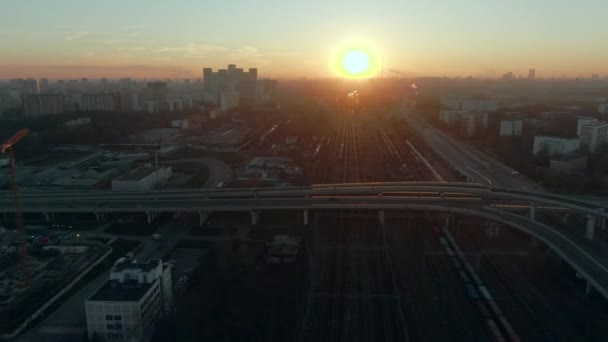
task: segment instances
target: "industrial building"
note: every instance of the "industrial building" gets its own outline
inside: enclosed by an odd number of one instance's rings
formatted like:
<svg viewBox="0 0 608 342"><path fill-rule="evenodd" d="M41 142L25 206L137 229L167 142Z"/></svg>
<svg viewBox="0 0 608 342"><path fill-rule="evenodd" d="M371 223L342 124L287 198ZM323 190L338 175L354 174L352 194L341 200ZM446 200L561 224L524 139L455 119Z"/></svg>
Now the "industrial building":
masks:
<svg viewBox="0 0 608 342"><path fill-rule="evenodd" d="M502 120L500 123L499 135L502 136L521 136L522 134L523 121L521 120Z"/></svg>
<svg viewBox="0 0 608 342"><path fill-rule="evenodd" d="M145 263L140 263L134 260L119 258L110 271L110 279L103 285L89 298L85 302L88 336L90 340L114 342L121 341L150 341L155 331L155 322L171 311L173 305L171 275L171 266L158 259L149 260Z"/></svg>
<svg viewBox="0 0 608 342"><path fill-rule="evenodd" d="M172 174L172 168L164 166L159 168L157 172L154 167L144 166L132 170L121 176L113 180L112 181L112 190L119 191L148 191L154 189L156 184L161 187L167 184Z"/></svg>
<svg viewBox="0 0 608 342"><path fill-rule="evenodd" d="M560 155L565 156L570 155L578 151L580 147L580 139L576 138L565 138L546 136L535 136L534 140L533 149L533 154L537 155L543 151L545 151L550 156Z"/></svg>

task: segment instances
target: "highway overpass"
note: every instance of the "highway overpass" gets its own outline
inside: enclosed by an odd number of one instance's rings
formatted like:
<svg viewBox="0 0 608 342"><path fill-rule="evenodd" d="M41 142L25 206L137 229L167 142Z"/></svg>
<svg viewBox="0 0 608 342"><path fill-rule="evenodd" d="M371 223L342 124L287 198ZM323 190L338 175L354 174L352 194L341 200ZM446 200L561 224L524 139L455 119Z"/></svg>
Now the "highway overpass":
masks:
<svg viewBox="0 0 608 342"><path fill-rule="evenodd" d="M593 232L596 226L605 224L605 219L608 215L606 208L600 205L564 196L505 189L489 188L479 184L463 183L411 182L386 183L324 184L305 187L250 189L178 190L143 192L88 191L24 192L21 197L23 213L95 213L99 215L106 213L126 213L197 212L201 215L211 212L230 211L251 212L253 225L257 222L257 213L266 210L302 210L306 222L309 210L322 210L347 208L378 210L382 222L385 210L422 210L471 215L502 223L523 231L544 242L588 281L589 285L608 298L608 261L584 241L564 234L555 229L535 220L535 210L549 210L581 213L587 215L588 220L586 236L593 238ZM2 192L0 196L0 213L14 213L14 206L10 192ZM523 216L509 211L515 209L528 211L529 215Z"/></svg>

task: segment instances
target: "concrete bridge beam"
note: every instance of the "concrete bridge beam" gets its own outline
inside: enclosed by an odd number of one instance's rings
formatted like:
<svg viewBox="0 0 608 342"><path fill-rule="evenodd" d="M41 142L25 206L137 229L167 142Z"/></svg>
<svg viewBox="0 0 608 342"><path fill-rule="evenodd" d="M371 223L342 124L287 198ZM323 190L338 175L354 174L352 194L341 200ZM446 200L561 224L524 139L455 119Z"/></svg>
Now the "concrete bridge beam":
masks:
<svg viewBox="0 0 608 342"><path fill-rule="evenodd" d="M586 225L585 238L588 240L593 240L597 221L596 217L593 215L587 215L587 221Z"/></svg>
<svg viewBox="0 0 608 342"><path fill-rule="evenodd" d="M251 225L255 225L254 226L258 224L259 214L259 212L254 210L252 210L250 211L251 219Z"/></svg>
<svg viewBox="0 0 608 342"><path fill-rule="evenodd" d="M203 226L206 222L209 216L207 212L203 212L199 211L198 213L199 219L199 226Z"/></svg>
<svg viewBox="0 0 608 342"><path fill-rule="evenodd" d="M536 214L536 209L535 204L534 202L530 202L529 214L529 218L533 220L535 220Z"/></svg>

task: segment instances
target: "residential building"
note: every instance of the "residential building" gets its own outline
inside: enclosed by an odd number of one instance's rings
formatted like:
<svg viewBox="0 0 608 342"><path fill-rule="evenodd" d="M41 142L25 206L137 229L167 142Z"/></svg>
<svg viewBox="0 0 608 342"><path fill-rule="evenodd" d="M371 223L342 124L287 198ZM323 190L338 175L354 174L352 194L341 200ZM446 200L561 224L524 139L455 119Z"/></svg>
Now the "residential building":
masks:
<svg viewBox="0 0 608 342"><path fill-rule="evenodd" d="M535 69L529 69L528 75L528 79L530 80L534 80L535 78Z"/></svg>
<svg viewBox="0 0 608 342"><path fill-rule="evenodd" d="M122 89L119 91L120 105L120 110L123 112L132 112L140 110L139 102L139 98L138 94L134 92L127 89Z"/></svg>
<svg viewBox="0 0 608 342"><path fill-rule="evenodd" d="M440 96L440 103L442 107L452 110L459 110L460 108L462 99L459 97L447 95L443 95L445 96Z"/></svg>
<svg viewBox="0 0 608 342"><path fill-rule="evenodd" d="M103 91L107 91L109 83L107 78L101 78L99 82L99 86L102 92Z"/></svg>
<svg viewBox="0 0 608 342"><path fill-rule="evenodd" d="M161 259L153 259L143 263L125 258L119 258L113 266L110 272L110 279L105 283L90 297L85 302L85 308L89 340L94 340L106 342L150 341L156 329L155 322L171 311L173 305L171 275L171 265L162 263Z"/></svg>
<svg viewBox="0 0 608 342"><path fill-rule="evenodd" d="M256 98L257 72L257 68L251 68L246 72L241 68L237 68L235 64L230 64L227 69L219 69L216 73L210 68L204 68L203 71L205 97L214 104L219 105L221 101L220 96L225 92L231 93L238 92L238 99L247 102L253 102Z"/></svg>
<svg viewBox="0 0 608 342"><path fill-rule="evenodd" d="M131 78L123 78L119 80L119 85L120 89L128 90L132 90L135 89L136 84L135 81L132 81Z"/></svg>
<svg viewBox="0 0 608 342"><path fill-rule="evenodd" d="M98 111L113 112L118 110L120 103L120 98L118 95L109 93L92 93L88 94L82 94L80 101L80 109L84 111Z"/></svg>
<svg viewBox="0 0 608 342"><path fill-rule="evenodd" d="M608 143L608 123L597 120L594 120L585 124L581 126L580 133L581 145L587 146L589 152L594 153L600 149L602 145Z"/></svg>
<svg viewBox="0 0 608 342"><path fill-rule="evenodd" d="M235 91L231 91L227 90L228 91L221 91L219 99L219 106L222 111L227 111L231 109L235 108L239 105L239 101L240 97L239 92Z"/></svg>
<svg viewBox="0 0 608 342"><path fill-rule="evenodd" d="M521 136L522 134L523 121L521 120L503 120L500 122L500 126L499 135L502 136Z"/></svg>
<svg viewBox="0 0 608 342"><path fill-rule="evenodd" d="M22 104L25 116L33 117L40 116L62 113L65 111L65 100L64 96L60 95L42 94L37 94L35 95L27 95L23 96Z"/></svg>
<svg viewBox="0 0 608 342"><path fill-rule="evenodd" d="M492 100L478 99L471 99L462 101L460 110L472 111L483 112L495 112L498 110L498 106L496 102Z"/></svg>
<svg viewBox="0 0 608 342"><path fill-rule="evenodd" d="M480 128L487 128L488 118L488 114L479 112L473 112L461 110L457 111L453 110L442 110L440 113L440 121L452 126L459 126L463 134L469 137L473 136Z"/></svg>
<svg viewBox="0 0 608 342"><path fill-rule="evenodd" d="M163 82L148 82L146 88L142 89L141 96L143 101L150 101L163 102L167 100L168 90L167 83Z"/></svg>
<svg viewBox="0 0 608 342"><path fill-rule="evenodd" d="M459 120L461 116L467 113L466 111L458 110L441 110L439 114L439 118L441 122L451 125L456 124Z"/></svg>
<svg viewBox="0 0 608 342"><path fill-rule="evenodd" d="M49 83L48 79L44 78L39 80L39 91L43 93L47 92L49 89Z"/></svg>
<svg viewBox="0 0 608 342"><path fill-rule="evenodd" d="M534 140L533 149L533 154L536 155L540 154L542 152L546 152L550 156L560 155L565 156L570 155L578 151L580 147L580 139L576 138L565 138L546 136L535 136Z"/></svg>
<svg viewBox="0 0 608 342"><path fill-rule="evenodd" d="M603 103L598 106L598 112L602 114L608 114L608 103Z"/></svg>
<svg viewBox="0 0 608 342"><path fill-rule="evenodd" d="M22 93L25 94L39 94L40 92L38 80L34 79L26 79L23 84Z"/></svg>
<svg viewBox="0 0 608 342"><path fill-rule="evenodd" d="M569 156L558 156L550 158L550 169L556 172L561 173L568 174L572 173L576 171L583 170L587 167L587 163L588 159L587 156L575 155Z"/></svg>
<svg viewBox="0 0 608 342"><path fill-rule="evenodd" d="M576 133L578 137L580 137L582 132L582 127L588 124L590 124L596 121L597 121L597 119L590 117L579 116L577 119L577 129Z"/></svg>
<svg viewBox="0 0 608 342"><path fill-rule="evenodd" d="M256 91L256 96L257 102L262 103L269 103L273 101L275 96L277 84L276 80L269 79L257 80Z"/></svg>
<svg viewBox="0 0 608 342"><path fill-rule="evenodd" d="M24 88L24 84L25 80L23 79L12 79L10 80L9 81L9 87L13 88L22 89Z"/></svg>
<svg viewBox="0 0 608 342"><path fill-rule="evenodd" d="M159 167L158 172L154 167L148 166L143 166L132 170L113 180L112 181L112 190L121 191L148 191L154 189L157 183L159 188L167 184L172 174L172 167Z"/></svg>

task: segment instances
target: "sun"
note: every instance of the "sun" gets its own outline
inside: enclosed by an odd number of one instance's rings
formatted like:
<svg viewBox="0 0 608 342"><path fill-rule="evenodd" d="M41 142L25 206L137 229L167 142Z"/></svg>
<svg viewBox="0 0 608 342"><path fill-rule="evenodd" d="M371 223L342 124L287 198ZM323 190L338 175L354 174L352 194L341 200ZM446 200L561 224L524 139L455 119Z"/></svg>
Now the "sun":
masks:
<svg viewBox="0 0 608 342"><path fill-rule="evenodd" d="M351 79L364 79L373 77L380 72L382 59L376 48L369 44L357 43L339 44L334 48L330 57L330 65L332 73L340 77Z"/></svg>
<svg viewBox="0 0 608 342"><path fill-rule="evenodd" d="M342 61L343 68L352 75L359 75L364 73L369 70L370 66L370 59L368 55L364 52L360 50L354 50L346 53Z"/></svg>

